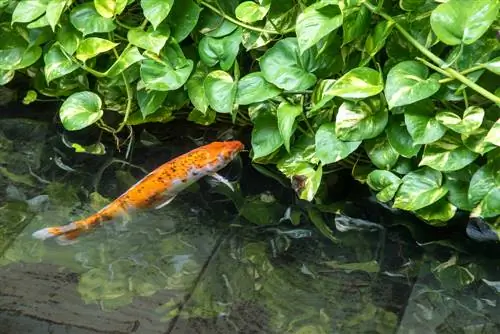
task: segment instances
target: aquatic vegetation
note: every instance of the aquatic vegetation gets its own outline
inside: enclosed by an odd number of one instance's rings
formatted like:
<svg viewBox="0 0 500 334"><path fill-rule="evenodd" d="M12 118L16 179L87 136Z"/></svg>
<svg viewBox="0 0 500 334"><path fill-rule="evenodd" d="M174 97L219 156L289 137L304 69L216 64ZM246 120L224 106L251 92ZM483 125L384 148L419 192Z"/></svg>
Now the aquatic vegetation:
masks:
<svg viewBox="0 0 500 334"><path fill-rule="evenodd" d="M340 169L350 169L353 176L375 192L379 201L399 209L412 212L420 219L434 226L446 226L462 211L480 219L480 223L471 222L466 232L477 240L498 240L500 206L498 177L500 149L498 79L498 13L500 5L497 0L403 1L354 0L322 1L265 0L253 1L224 0L148 1L30 1L0 2L0 31L5 38L0 44L0 84L9 86L22 77L31 83L23 103L30 103L50 97L62 101L59 113L60 122L69 131L98 128L114 137L118 146L131 144L118 133L135 130L128 125L169 122L181 118L207 126L230 122L251 131L251 157L258 170L279 180L281 173L288 178L300 199L324 201L328 175ZM106 148L96 135L94 143L69 143L78 153L103 154Z"/></svg>

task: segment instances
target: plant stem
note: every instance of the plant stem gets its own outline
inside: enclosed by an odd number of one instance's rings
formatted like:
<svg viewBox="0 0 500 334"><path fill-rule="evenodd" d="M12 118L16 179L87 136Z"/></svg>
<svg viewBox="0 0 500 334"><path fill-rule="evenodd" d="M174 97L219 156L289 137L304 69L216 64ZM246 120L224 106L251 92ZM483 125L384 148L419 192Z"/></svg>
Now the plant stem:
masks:
<svg viewBox="0 0 500 334"><path fill-rule="evenodd" d="M421 62L425 65L444 75L449 78L452 78L450 74L446 72L446 71L422 58L418 57L416 57L417 60Z"/></svg>
<svg viewBox="0 0 500 334"><path fill-rule="evenodd" d="M475 66L460 72L458 72L462 75L466 75L473 72L479 71L484 69L484 65L482 64ZM451 77L450 77L443 79L439 80L440 85L441 84L450 82L455 80L455 78Z"/></svg>
<svg viewBox="0 0 500 334"><path fill-rule="evenodd" d="M381 11L370 3L366 1L362 3L372 12L382 17L388 21L393 22L397 30L416 48L423 54L432 61L439 66L443 66L445 62L426 48L415 39L400 25L389 15ZM488 99L497 104L500 104L500 98L495 95L482 87L473 82L455 70L451 68L447 68L442 70L447 73L447 76L452 77L457 80L458 80L484 97Z"/></svg>
<svg viewBox="0 0 500 334"><path fill-rule="evenodd" d="M199 0L198 3L208 8L220 16L229 21L237 25L247 29L250 30L262 33L272 34L275 35L279 35L294 31L294 29L289 29L282 32L279 32L253 26L247 24L229 16L220 10L208 3L202 0Z"/></svg>

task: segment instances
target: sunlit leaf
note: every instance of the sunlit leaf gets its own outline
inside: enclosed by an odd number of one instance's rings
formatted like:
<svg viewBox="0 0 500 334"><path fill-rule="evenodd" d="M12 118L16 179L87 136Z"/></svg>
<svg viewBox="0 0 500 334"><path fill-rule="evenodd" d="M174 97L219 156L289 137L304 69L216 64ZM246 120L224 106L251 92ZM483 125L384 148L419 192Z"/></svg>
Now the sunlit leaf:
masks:
<svg viewBox="0 0 500 334"><path fill-rule="evenodd" d="M70 16L70 20L73 26L78 30L83 33L84 36L89 34L96 33L104 33L113 31L116 27L115 22L114 24L113 19L109 18L102 17L96 10L93 3L86 3L75 6L71 11Z"/></svg>
<svg viewBox="0 0 500 334"><path fill-rule="evenodd" d="M419 166L428 166L440 171L453 171L461 169L475 160L479 155L471 151L464 146L459 136L447 134L439 140L425 146L424 152L421 160Z"/></svg>
<svg viewBox="0 0 500 334"><path fill-rule="evenodd" d="M482 36L497 17L500 6L499 2L495 0L476 0L472 2L465 0L450 0L445 3L439 5L431 14L430 23L434 32L441 41L449 45L466 44L472 44Z"/></svg>
<svg viewBox="0 0 500 334"><path fill-rule="evenodd" d="M263 19L266 15L269 9L270 5L264 6L260 5L253 1L244 1L238 5L235 11L235 15L238 20L245 22L250 23L258 21Z"/></svg>
<svg viewBox="0 0 500 334"><path fill-rule="evenodd" d="M323 123L317 131L315 136L316 152L317 157L321 160L324 165L340 161L348 156L358 148L362 141L340 141L335 134L335 123Z"/></svg>
<svg viewBox="0 0 500 334"><path fill-rule="evenodd" d="M157 30L152 30L144 31L140 29L132 29L128 30L127 37L128 41L132 44L138 47L152 52L158 55L164 46L168 39L170 35L170 30L168 26L162 24Z"/></svg>
<svg viewBox="0 0 500 334"><path fill-rule="evenodd" d="M403 177L401 186L397 192L393 207L411 211L415 211L428 206L436 202L444 196L445 196L448 190L442 185L442 176L441 172L432 169L428 167L424 167L409 173Z"/></svg>
<svg viewBox="0 0 500 334"><path fill-rule="evenodd" d="M335 128L335 132L338 138L344 141L355 141L373 138L383 132L387 124L388 118L388 111L380 105L380 100L377 98L354 102L346 101L340 106L336 116Z"/></svg>
<svg viewBox="0 0 500 334"><path fill-rule="evenodd" d="M174 0L141 0L140 3L143 10L144 15L151 23L155 30L159 25L169 14L172 7L174 3Z"/></svg>
<svg viewBox="0 0 500 334"><path fill-rule="evenodd" d="M59 113L63 126L68 130L73 131L82 129L94 123L102 117L103 113L101 99L94 93L87 91L73 94L66 99L62 105Z"/></svg>
<svg viewBox="0 0 500 334"><path fill-rule="evenodd" d="M67 57L60 49L59 45L53 45L49 50L44 56L45 67L44 69L45 77L48 84L53 80L66 75L74 71L79 68L78 64L77 64Z"/></svg>
<svg viewBox="0 0 500 334"><path fill-rule="evenodd" d="M342 14L338 4L326 2L317 2L306 8L303 11L297 18L296 25L296 31L298 43L301 53L308 49L318 42L322 38L342 25Z"/></svg>
<svg viewBox="0 0 500 334"><path fill-rule="evenodd" d="M112 49L118 45L118 43L115 43L108 40L96 37L91 37L83 40L79 45L76 51L76 58L84 62L89 59L94 57L101 53L106 52Z"/></svg>
<svg viewBox="0 0 500 334"><path fill-rule="evenodd" d="M471 204L476 206L472 212L472 215L486 218L489 217L493 217L500 214L500 188L499 163L491 162L478 169L471 179L468 194L468 198Z"/></svg>
<svg viewBox="0 0 500 334"><path fill-rule="evenodd" d="M434 75L428 76L428 68L424 65L415 61L406 61L398 64L391 69L388 74L385 89L385 93L389 108L410 104L427 98L433 95L439 90L440 86L438 79Z"/></svg>
<svg viewBox="0 0 500 334"><path fill-rule="evenodd" d="M370 173L367 178L367 182L370 187L378 192L376 196L377 199L382 202L388 202L393 198L402 182L400 178L394 174L388 171L382 170L375 170Z"/></svg>
<svg viewBox="0 0 500 334"><path fill-rule="evenodd" d="M236 96L237 86L230 74L223 71L218 70L209 73L205 79L203 84L206 96L211 107L219 113L227 113L232 114Z"/></svg>

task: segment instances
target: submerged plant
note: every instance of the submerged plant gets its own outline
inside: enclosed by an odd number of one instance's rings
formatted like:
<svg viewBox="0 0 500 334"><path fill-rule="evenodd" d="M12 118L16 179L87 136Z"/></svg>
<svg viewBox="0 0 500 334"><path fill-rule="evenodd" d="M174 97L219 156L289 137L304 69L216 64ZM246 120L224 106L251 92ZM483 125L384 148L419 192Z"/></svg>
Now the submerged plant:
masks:
<svg viewBox="0 0 500 334"><path fill-rule="evenodd" d="M376 192L378 200L411 212L431 225L444 226L460 210L488 220L491 225L480 225L498 239L500 207L500 124L498 14L499 0L401 0L397 1L367 0L267 0L249 1L227 0L107 0L83 1L61 0L0 1L0 84L7 85L16 77L28 77L30 86L28 103L34 99L34 93L64 100L58 113L63 126L70 132L96 126L113 135L121 146L118 134L134 125L152 122L168 122L175 118L184 118L203 125L229 121L241 126L252 126L251 154L254 164L273 165L290 179L300 198L309 201L320 197L318 190L325 175L341 168L351 168L353 176Z"/></svg>

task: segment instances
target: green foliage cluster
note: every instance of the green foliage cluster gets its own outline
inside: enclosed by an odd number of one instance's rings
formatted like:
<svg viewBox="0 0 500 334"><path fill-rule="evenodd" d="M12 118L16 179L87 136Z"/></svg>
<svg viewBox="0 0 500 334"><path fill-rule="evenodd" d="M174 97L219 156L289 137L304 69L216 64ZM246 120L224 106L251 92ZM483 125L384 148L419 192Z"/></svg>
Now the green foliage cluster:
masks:
<svg viewBox="0 0 500 334"><path fill-rule="evenodd" d="M131 125L152 122L167 122L176 117L185 117L199 124L209 125L222 120L252 126L252 158L255 163L273 166L290 178L300 198L311 201L316 196L324 175L341 165L350 167L354 176L376 192L378 200L391 203L393 207L413 212L422 219L434 225L444 225L460 210L498 222L500 211L500 120L498 78L500 71L498 33L500 0L319 0L266 0L250 1L228 0L104 0L84 1L62 0L1 0L0 5L0 84L4 85L13 79L16 72L31 78L33 90L42 95L61 98L60 119L66 130L80 130L95 124L114 135ZM104 113L119 114L120 124L105 124Z"/></svg>

